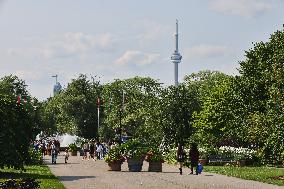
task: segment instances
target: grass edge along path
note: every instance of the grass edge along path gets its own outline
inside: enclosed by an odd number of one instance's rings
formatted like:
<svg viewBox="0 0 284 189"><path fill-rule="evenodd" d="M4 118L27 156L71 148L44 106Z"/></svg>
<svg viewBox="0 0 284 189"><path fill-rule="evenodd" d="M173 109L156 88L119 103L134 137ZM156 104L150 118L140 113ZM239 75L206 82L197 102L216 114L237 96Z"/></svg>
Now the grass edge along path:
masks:
<svg viewBox="0 0 284 189"><path fill-rule="evenodd" d="M33 178L40 182L40 189L65 189L64 185L61 183L57 177L53 175L47 165L33 165L31 166L25 166L26 172L20 171L21 170L9 169L0 169L0 182L2 182L10 178L16 179L25 178Z"/></svg>
<svg viewBox="0 0 284 189"><path fill-rule="evenodd" d="M266 167L265 166L259 167L243 167L223 166L204 166L204 171L207 172L215 173L230 176L239 178L247 180L252 180L275 185L284 186L284 180L275 179L275 178L280 176L284 176L284 168Z"/></svg>

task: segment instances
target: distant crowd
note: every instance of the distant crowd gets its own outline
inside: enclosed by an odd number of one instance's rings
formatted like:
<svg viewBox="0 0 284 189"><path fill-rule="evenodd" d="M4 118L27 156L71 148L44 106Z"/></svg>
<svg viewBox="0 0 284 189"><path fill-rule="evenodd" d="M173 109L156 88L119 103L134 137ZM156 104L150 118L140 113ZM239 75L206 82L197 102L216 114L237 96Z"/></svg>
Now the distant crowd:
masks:
<svg viewBox="0 0 284 189"><path fill-rule="evenodd" d="M91 141L86 141L82 143L80 151L80 156L83 156L82 160L89 160L91 159L95 161L96 160L102 160L108 152L108 150L117 144L116 142L102 143L97 140L89 140ZM31 144L35 150L40 152L43 158L46 154L52 156L52 164L56 164L57 157L60 152L60 142L57 140L49 140L51 141L45 140L36 140L32 142L31 143ZM69 157L69 149L65 147L64 155L65 157L65 162L66 164Z"/></svg>

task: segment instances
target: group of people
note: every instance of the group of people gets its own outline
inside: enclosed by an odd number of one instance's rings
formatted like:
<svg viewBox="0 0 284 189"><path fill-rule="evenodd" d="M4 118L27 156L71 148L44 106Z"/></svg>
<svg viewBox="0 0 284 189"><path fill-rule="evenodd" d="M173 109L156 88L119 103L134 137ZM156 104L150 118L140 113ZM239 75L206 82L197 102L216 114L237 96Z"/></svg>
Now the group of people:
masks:
<svg viewBox="0 0 284 189"><path fill-rule="evenodd" d="M33 146L35 150L41 152L43 158L46 155L51 155L52 157L52 164L56 164L56 160L58 155L60 146L60 142L57 140L49 140L51 141L43 140L36 140L32 142Z"/></svg>
<svg viewBox="0 0 284 189"><path fill-rule="evenodd" d="M83 160L91 159L96 160L96 159L99 160L103 159L106 154L107 154L109 146L105 143L100 143L99 141L95 141L91 140L91 141L83 143L82 147L83 155Z"/></svg>
<svg viewBox="0 0 284 189"><path fill-rule="evenodd" d="M193 174L193 170L195 167L195 174L198 175L202 170L202 166L203 165L199 164L199 152L196 143L192 143L190 149L189 154L190 166L191 172L188 174ZM184 161L186 160L186 153L183 145L179 143L178 145L177 152L177 162L179 162L179 171L182 176L183 173L183 169L182 171Z"/></svg>

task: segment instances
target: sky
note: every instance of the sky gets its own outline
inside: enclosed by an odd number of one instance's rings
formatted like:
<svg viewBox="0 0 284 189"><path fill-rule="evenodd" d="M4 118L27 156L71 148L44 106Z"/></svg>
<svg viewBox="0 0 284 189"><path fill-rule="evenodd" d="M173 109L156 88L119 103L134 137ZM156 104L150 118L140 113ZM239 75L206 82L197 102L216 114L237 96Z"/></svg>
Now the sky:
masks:
<svg viewBox="0 0 284 189"><path fill-rule="evenodd" d="M245 60L245 52L253 47L253 43L269 40L269 36L276 31L283 29L284 19L284 0L145 0L141 1L127 0L40 0L0 0L0 77L12 74L17 76L25 81L31 94L39 99L44 100L51 96L55 80L52 75L58 74L58 80L63 87L80 74L85 74L90 78L95 77L103 83L108 83L118 79L124 79L137 76L154 78L165 85L174 85L174 66L169 59L174 51L175 20L179 19L179 49L182 56L182 61L179 65L179 81L183 80L184 76L203 70L209 70L220 71L230 75L238 74L239 61Z"/></svg>

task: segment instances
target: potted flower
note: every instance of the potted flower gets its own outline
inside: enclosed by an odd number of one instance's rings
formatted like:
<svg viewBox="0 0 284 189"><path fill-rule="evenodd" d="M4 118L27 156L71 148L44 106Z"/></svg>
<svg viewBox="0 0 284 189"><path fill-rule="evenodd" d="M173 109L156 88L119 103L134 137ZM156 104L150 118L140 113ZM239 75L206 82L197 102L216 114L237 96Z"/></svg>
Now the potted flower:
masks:
<svg viewBox="0 0 284 189"><path fill-rule="evenodd" d="M124 155L127 160L129 171L137 172L142 170L143 162L146 155L147 151L145 147L142 143L137 140L129 140L121 146L123 148L124 154Z"/></svg>
<svg viewBox="0 0 284 189"><path fill-rule="evenodd" d="M162 163L164 163L164 159L161 152L158 148L150 148L146 155L146 156L145 160L150 163L149 164L148 171L151 172L162 172Z"/></svg>
<svg viewBox="0 0 284 189"><path fill-rule="evenodd" d="M71 155L73 156L77 156L77 145L75 143L71 143L70 145L69 143L69 151L71 151Z"/></svg>
<svg viewBox="0 0 284 189"><path fill-rule="evenodd" d="M107 164L108 162L109 170L112 171L121 171L121 166L125 159L124 160L122 149L120 146L116 146L112 148L111 148L108 153L105 157L104 159Z"/></svg>

